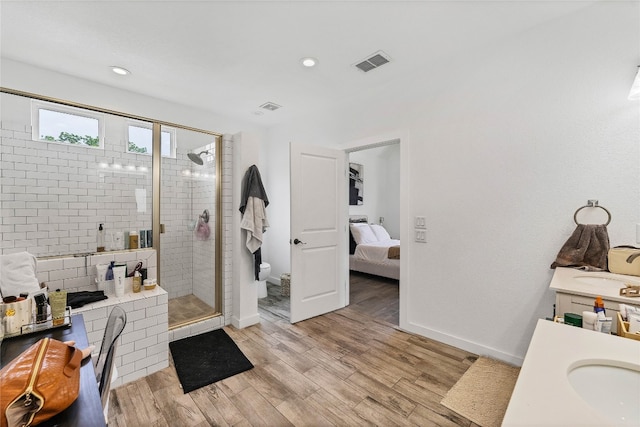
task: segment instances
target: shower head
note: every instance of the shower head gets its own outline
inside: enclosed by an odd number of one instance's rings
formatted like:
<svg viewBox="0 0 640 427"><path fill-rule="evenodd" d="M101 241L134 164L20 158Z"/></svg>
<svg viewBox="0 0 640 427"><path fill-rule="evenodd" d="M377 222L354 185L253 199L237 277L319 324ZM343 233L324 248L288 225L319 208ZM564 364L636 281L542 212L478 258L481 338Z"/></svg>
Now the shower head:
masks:
<svg viewBox="0 0 640 427"><path fill-rule="evenodd" d="M189 153L187 154L189 159L193 162L199 165L203 165L203 160L201 157L202 154L209 154L209 152L210 151L207 150L203 151L198 154L193 153Z"/></svg>

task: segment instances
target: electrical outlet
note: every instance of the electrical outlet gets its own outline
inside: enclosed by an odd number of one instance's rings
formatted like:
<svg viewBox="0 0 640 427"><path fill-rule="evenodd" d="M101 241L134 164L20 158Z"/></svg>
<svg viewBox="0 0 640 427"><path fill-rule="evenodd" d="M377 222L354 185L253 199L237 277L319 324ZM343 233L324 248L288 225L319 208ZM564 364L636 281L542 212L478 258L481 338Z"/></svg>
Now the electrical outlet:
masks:
<svg viewBox="0 0 640 427"><path fill-rule="evenodd" d="M415 228L422 229L426 229L426 218L423 216L416 216L415 219Z"/></svg>
<svg viewBox="0 0 640 427"><path fill-rule="evenodd" d="M426 230L422 229L416 229L414 230L415 234L415 241L421 243L425 243L427 242L426 237Z"/></svg>

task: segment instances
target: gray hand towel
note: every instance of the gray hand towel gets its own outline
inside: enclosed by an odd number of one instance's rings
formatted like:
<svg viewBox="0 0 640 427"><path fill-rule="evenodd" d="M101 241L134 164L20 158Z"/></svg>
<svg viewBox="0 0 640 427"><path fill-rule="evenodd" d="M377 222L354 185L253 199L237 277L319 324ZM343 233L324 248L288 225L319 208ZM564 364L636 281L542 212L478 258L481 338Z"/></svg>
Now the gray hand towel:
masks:
<svg viewBox="0 0 640 427"><path fill-rule="evenodd" d="M578 224L573 233L560 250L555 260L550 268L563 267L569 267L582 268L588 270L607 270L607 255L610 247L608 234L606 225L586 224Z"/></svg>

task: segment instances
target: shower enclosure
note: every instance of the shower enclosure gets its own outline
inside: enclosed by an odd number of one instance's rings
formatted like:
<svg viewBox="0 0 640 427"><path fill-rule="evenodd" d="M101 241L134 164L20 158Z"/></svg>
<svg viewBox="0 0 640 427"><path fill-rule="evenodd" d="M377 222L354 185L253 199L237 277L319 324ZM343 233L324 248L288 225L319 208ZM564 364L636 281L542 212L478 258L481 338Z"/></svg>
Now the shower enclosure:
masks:
<svg viewBox="0 0 640 427"><path fill-rule="evenodd" d="M218 173L219 137L189 129L177 128L176 133L176 140L180 142L177 146L175 158L162 157L160 207L161 216L160 253L160 265L164 288L169 294L169 325L170 329L182 326L218 315L221 311L219 305L220 299L216 292L216 288L211 285L218 269L215 264L216 240L216 221L219 216L219 204L217 200ZM162 126L160 130L161 135L166 127Z"/></svg>
<svg viewBox="0 0 640 427"><path fill-rule="evenodd" d="M107 252L121 252L125 258L136 259L135 249L129 248L125 236L133 231L139 232L139 248L154 248L157 256L155 271L159 284L169 295L169 329L175 328L219 315L222 311L221 212L221 135L212 132L43 97L3 88L0 92L2 133L0 137L2 200L3 204L0 254L26 250L39 258L92 255L96 252L96 234L99 224L104 224L107 234ZM87 270L87 277L77 279L77 290L92 290L95 272Z"/></svg>

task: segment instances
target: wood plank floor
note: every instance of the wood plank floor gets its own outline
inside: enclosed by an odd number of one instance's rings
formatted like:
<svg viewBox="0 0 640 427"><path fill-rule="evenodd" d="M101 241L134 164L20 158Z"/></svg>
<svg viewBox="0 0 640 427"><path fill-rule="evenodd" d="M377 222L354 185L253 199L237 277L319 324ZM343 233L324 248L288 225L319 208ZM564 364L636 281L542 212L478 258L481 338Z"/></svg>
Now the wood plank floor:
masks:
<svg viewBox="0 0 640 427"><path fill-rule="evenodd" d="M350 272L350 307L359 312L395 325L399 325L399 281L382 277L356 272ZM267 283L267 297L258 299L259 311L265 311L284 319L289 319L290 313L290 297L281 295L281 289L279 285Z"/></svg>
<svg viewBox="0 0 640 427"><path fill-rule="evenodd" d="M347 426L357 425L404 426L476 426L440 404L441 399L476 359L476 355L418 336L397 330L392 323L371 317L353 305L346 308L292 325L287 320L261 310L262 323L240 330L230 327L224 328L254 365L254 369L184 395L173 366L112 391L108 423L111 427L134 426Z"/></svg>
<svg viewBox="0 0 640 427"><path fill-rule="evenodd" d="M379 320L385 321L394 325L399 325L399 281L392 279L356 272L350 272L350 307L359 312Z"/></svg>

